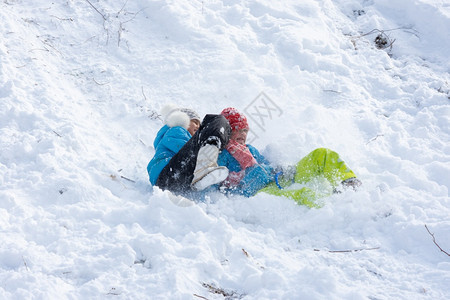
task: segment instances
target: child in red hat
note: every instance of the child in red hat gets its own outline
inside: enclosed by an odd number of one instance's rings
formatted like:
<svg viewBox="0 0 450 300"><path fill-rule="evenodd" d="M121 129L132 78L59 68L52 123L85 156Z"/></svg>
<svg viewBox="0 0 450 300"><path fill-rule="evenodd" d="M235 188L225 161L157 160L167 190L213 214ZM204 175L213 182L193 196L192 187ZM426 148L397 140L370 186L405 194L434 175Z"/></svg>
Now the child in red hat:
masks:
<svg viewBox="0 0 450 300"><path fill-rule="evenodd" d="M232 130L229 142L219 155L218 165L228 167L229 175L222 184L222 190L231 193L237 193L249 197L260 191L276 195L282 195L293 199L298 203L312 207L319 206L316 201L320 196L326 196L328 192L320 192L314 191L303 185L322 175L327 180L335 192L340 182L344 186L358 187L361 183L335 152L325 148L320 148L313 151L297 163L296 167L290 167L283 172L277 172L255 147L246 143L249 126L246 117L235 108L230 107L225 109L221 113L228 121Z"/></svg>

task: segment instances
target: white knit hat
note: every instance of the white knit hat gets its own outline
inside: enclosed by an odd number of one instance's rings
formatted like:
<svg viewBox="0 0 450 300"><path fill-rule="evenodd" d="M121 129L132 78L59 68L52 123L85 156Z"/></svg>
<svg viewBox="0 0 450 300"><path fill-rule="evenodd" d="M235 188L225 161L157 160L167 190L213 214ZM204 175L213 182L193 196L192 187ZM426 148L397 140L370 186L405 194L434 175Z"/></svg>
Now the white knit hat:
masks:
<svg viewBox="0 0 450 300"><path fill-rule="evenodd" d="M164 106L161 110L161 114L165 123L170 127L180 126L186 129L188 128L191 120L199 120L201 123L201 119L197 112L191 109L185 108L180 108L173 104L169 104Z"/></svg>

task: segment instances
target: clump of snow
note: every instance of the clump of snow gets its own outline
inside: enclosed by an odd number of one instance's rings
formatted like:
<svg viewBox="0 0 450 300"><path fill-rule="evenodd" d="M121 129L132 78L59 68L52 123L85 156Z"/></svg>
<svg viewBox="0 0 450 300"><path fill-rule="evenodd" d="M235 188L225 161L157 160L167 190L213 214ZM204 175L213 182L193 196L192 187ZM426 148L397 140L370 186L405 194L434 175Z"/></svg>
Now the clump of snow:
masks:
<svg viewBox="0 0 450 300"><path fill-rule="evenodd" d="M445 299L450 297L450 197L450 84L448 52L449 46L450 6L443 1L426 0L412 1L262 1L82 1L4 0L0 5L0 277L0 299L106 298L220 299L225 298L266 299ZM336 150L364 183L359 192L348 191L325 198L321 209L309 209L285 198L261 194L251 198L213 194L204 203L183 207L174 204L173 196L149 184L145 168L153 153L153 138L162 125L160 109L169 102L196 109L200 114L219 113L225 107L235 107L247 114L251 128L250 139L274 164L291 165L318 146ZM381 31L393 42L391 47L380 51L374 41Z"/></svg>

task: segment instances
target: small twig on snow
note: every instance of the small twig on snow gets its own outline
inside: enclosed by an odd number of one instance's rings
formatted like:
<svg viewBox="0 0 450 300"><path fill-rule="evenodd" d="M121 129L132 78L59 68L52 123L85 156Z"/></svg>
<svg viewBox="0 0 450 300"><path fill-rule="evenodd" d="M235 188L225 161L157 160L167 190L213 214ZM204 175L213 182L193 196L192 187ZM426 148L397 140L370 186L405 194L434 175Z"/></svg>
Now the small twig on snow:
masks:
<svg viewBox="0 0 450 300"><path fill-rule="evenodd" d="M109 82L101 83L98 82L94 79L96 78L92 78L94 82L98 85L104 85L109 84Z"/></svg>
<svg viewBox="0 0 450 300"><path fill-rule="evenodd" d="M249 256L248 252L244 249L242 247L242 250L245 256L249 257Z"/></svg>
<svg viewBox="0 0 450 300"><path fill-rule="evenodd" d="M45 40L41 40L41 42L45 45L49 46L50 47L56 51L60 54L62 55L62 53L47 41Z"/></svg>
<svg viewBox="0 0 450 300"><path fill-rule="evenodd" d="M244 295L239 294L235 291L231 291L223 289L219 287L216 287L214 284L202 283L202 286L208 289L210 293L211 293L224 296L226 300L227 299L233 299L238 298L236 299L241 299ZM202 298L204 297L199 296Z"/></svg>
<svg viewBox="0 0 450 300"><path fill-rule="evenodd" d="M144 97L145 102L147 99L146 94L145 96L143 85L141 88L142 93Z"/></svg>
<svg viewBox="0 0 450 300"><path fill-rule="evenodd" d="M31 24L36 24L34 25L40 26L39 23L38 23L33 19L27 18L23 19L25 18L22 18L23 21Z"/></svg>
<svg viewBox="0 0 450 300"><path fill-rule="evenodd" d="M72 18L61 18L54 15L49 15L52 17L59 19L61 21L74 21L74 19Z"/></svg>
<svg viewBox="0 0 450 300"><path fill-rule="evenodd" d="M56 134L58 137L62 137L62 135L61 135L54 130L51 131Z"/></svg>
<svg viewBox="0 0 450 300"><path fill-rule="evenodd" d="M374 247L372 248L363 248L359 249L343 250L328 250L325 252L334 253L345 253L358 252L366 250L377 250L381 248L379 247ZM314 249L314 251L318 252L323 250L318 249Z"/></svg>
<svg viewBox="0 0 450 300"><path fill-rule="evenodd" d="M322 90L325 92L331 92L339 94L342 93L342 92L329 89Z"/></svg>
<svg viewBox="0 0 450 300"><path fill-rule="evenodd" d="M90 4L90 6L96 10L102 17L106 22L107 19L104 14L101 13L89 0L85 0Z"/></svg>
<svg viewBox="0 0 450 300"><path fill-rule="evenodd" d="M121 175L121 178L131 182L134 183L135 183L135 181L126 177Z"/></svg>
<svg viewBox="0 0 450 300"><path fill-rule="evenodd" d="M125 2L120 10L117 12L116 16L117 18L125 7L128 2L128 0L126 1Z"/></svg>
<svg viewBox="0 0 450 300"><path fill-rule="evenodd" d="M25 266L27 270L28 272L29 270L29 269L25 260L23 256L22 255L22 259Z"/></svg>
<svg viewBox="0 0 450 300"><path fill-rule="evenodd" d="M111 289L106 295L113 295L117 296L121 294L122 293L116 292L116 289L114 287L112 288Z"/></svg>
<svg viewBox="0 0 450 300"><path fill-rule="evenodd" d="M152 119L152 120L156 120L157 119L162 120L161 115L160 116L157 112L153 111L152 112L148 117Z"/></svg>
<svg viewBox="0 0 450 300"><path fill-rule="evenodd" d="M367 145L373 141L377 140L379 136L380 137L384 136L384 134L378 134L377 136L369 140L366 144Z"/></svg>
<svg viewBox="0 0 450 300"><path fill-rule="evenodd" d="M266 268L252 257L250 255L243 247L242 250L245 256L248 258L254 263L261 269L265 269Z"/></svg>
<svg viewBox="0 0 450 300"><path fill-rule="evenodd" d="M117 46L120 47L121 38L123 29L124 29L122 25L122 23L121 21L119 26L118 33L118 41Z"/></svg>
<svg viewBox="0 0 450 300"><path fill-rule="evenodd" d="M400 27L398 28L396 28L384 30L374 29L366 33L359 36L354 37L357 38L359 38L368 35L378 32L378 33L382 33L386 32L399 30L401 29L405 29L412 30L418 32L415 30L410 28ZM418 37L415 33L407 32L416 35Z"/></svg>
<svg viewBox="0 0 450 300"><path fill-rule="evenodd" d="M33 48L35 49L31 49L27 52L40 51L44 51L49 52L49 50L45 48L44 49L40 48Z"/></svg>
<svg viewBox="0 0 450 300"><path fill-rule="evenodd" d="M430 235L432 236L434 244L438 247L440 251L444 253L448 256L450 256L450 254L441 248L437 242L436 242L433 232L432 234L425 223L425 227Z"/></svg>
<svg viewBox="0 0 450 300"><path fill-rule="evenodd" d="M137 15L142 11L146 9L147 8L143 8L141 9L135 13L131 13L129 14L133 14L133 18L132 16L131 18L127 20L122 22L122 24L129 22L136 18Z"/></svg>

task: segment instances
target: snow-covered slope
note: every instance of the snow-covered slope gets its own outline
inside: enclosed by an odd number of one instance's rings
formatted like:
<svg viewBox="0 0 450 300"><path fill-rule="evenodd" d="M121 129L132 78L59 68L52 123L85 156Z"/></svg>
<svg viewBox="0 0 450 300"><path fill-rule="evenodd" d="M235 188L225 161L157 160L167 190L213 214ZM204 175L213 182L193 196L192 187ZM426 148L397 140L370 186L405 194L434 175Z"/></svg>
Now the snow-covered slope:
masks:
<svg viewBox="0 0 450 300"><path fill-rule="evenodd" d="M0 299L83 299L87 298L152 299L450 299L450 201L450 59L450 3L432 0L406 1L320 0L294 1L203 1L3 0L0 7ZM145 168L153 154L152 141L162 124L157 112L169 101L195 109L202 115L219 112L230 105L248 114L252 131L251 140L274 164L292 164L318 146L337 150L365 184L359 192L350 191L327 198L322 209L309 209L284 198L260 194L250 199L213 194L207 202L189 207L174 206L167 193L150 186ZM378 49L375 37L385 38L386 49Z"/></svg>

